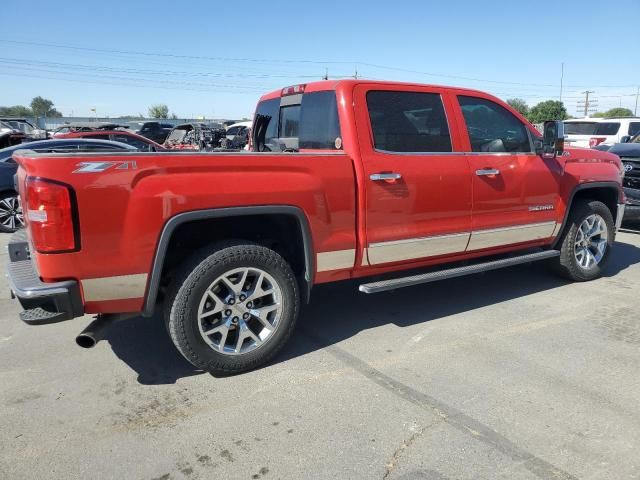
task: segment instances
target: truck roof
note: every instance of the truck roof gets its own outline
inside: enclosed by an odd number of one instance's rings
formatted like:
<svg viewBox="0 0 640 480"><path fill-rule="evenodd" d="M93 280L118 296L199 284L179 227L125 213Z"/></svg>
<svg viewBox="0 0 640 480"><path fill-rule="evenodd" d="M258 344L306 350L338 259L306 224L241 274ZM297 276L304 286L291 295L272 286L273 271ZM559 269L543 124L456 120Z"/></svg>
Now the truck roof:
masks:
<svg viewBox="0 0 640 480"><path fill-rule="evenodd" d="M305 83L300 85L304 85L304 92L307 93L320 91L335 90L342 87L354 86L360 84L376 84L388 86L406 86L429 87L444 89L453 89L460 91L471 93L479 93L483 95L491 95L486 92L474 89L470 89L461 87L449 86L434 84L425 84L414 82L407 82L387 81L360 79L348 79L344 80L327 80ZM262 101L281 97L283 92L287 88L293 88L299 86L295 85L291 87L285 87L281 89L275 90L264 95L259 99Z"/></svg>

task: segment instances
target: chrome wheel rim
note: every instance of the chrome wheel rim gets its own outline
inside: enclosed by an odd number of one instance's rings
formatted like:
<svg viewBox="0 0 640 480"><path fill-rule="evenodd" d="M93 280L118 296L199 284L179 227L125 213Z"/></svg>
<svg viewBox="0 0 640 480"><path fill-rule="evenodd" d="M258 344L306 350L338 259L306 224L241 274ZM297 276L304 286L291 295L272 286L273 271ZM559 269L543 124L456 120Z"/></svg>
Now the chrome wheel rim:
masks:
<svg viewBox="0 0 640 480"><path fill-rule="evenodd" d="M22 207L17 196L0 199L0 224L4 227L15 230L24 226L24 221Z"/></svg>
<svg viewBox="0 0 640 480"><path fill-rule="evenodd" d="M588 270L598 265L602 260L608 247L608 228L604 219L599 214L593 214L584 219L577 231L575 242L574 254L578 265L583 269Z"/></svg>
<svg viewBox="0 0 640 480"><path fill-rule="evenodd" d="M271 338L279 326L282 315L282 291L273 277L268 273L258 268L236 268L225 273L214 280L203 295L199 304L197 319L200 333L205 342L214 350L225 355L242 355L261 347Z"/></svg>

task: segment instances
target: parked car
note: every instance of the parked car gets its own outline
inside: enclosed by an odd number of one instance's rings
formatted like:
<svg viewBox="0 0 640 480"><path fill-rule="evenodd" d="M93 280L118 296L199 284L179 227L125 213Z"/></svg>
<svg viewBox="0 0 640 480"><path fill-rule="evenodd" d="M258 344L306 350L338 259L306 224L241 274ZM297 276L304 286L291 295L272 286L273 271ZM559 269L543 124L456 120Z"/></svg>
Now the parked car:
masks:
<svg viewBox="0 0 640 480"><path fill-rule="evenodd" d="M590 146L589 144L591 137L595 134L596 128L601 119L599 118L588 118L564 120L565 143L567 146L582 147L586 148Z"/></svg>
<svg viewBox="0 0 640 480"><path fill-rule="evenodd" d="M243 149L248 143L252 124L251 120L230 125L226 129L226 134L225 136L226 140L222 146L233 149Z"/></svg>
<svg viewBox="0 0 640 480"><path fill-rule="evenodd" d="M69 123L59 127L54 130L51 135L54 138L74 132L87 132L92 131L105 130L128 129L130 126L109 122L77 122L75 123Z"/></svg>
<svg viewBox="0 0 640 480"><path fill-rule="evenodd" d="M205 151L209 151L220 147L220 142L225 136L225 129L216 130L203 123L188 123L179 125L173 128L165 141L163 145L166 149L175 150Z"/></svg>
<svg viewBox="0 0 640 480"><path fill-rule="evenodd" d="M640 220L640 132L633 137L629 138L623 138L624 143L618 143L611 146L599 147L606 148L608 152L619 156L623 164L625 174L623 182L624 190L626 198L625 220Z"/></svg>
<svg viewBox="0 0 640 480"><path fill-rule="evenodd" d="M198 368L216 374L238 373L264 364L288 342L303 301L308 301L314 284L386 274L387 280L365 280L359 290L374 293L539 260L550 260L569 280L586 281L601 276L623 214L622 165L617 155L592 149L564 148L563 122L546 122L542 137L525 118L496 97L470 89L361 80L317 81L275 91L261 97L255 113L252 152L70 155L54 159L37 153L19 152L17 182L26 202L28 236L16 236L8 245L10 287L23 306L22 319L29 324L53 323L96 312L100 317L76 338L80 346L93 347L109 322L152 313L164 307L168 331L179 352ZM439 271L415 274L415 268L439 266Z"/></svg>
<svg viewBox="0 0 640 480"><path fill-rule="evenodd" d="M166 149L161 145L148 138L126 130L95 130L91 131L77 131L59 135L55 138L83 138L101 140L109 140L128 144L141 151L163 151Z"/></svg>
<svg viewBox="0 0 640 480"><path fill-rule="evenodd" d="M22 132L14 128L10 125L0 121L0 148L5 148L13 145L20 144L26 139L26 135Z"/></svg>
<svg viewBox="0 0 640 480"><path fill-rule="evenodd" d="M26 119L22 118L7 117L5 118L0 118L0 121L25 134L25 141L30 141L44 139L48 138L47 131L34 126L31 122Z"/></svg>
<svg viewBox="0 0 640 480"><path fill-rule="evenodd" d="M598 124L592 137L589 143L590 148L602 144L607 145L611 145L622 142L623 139L628 139L640 132L640 117L621 117L617 118L605 118Z"/></svg>
<svg viewBox="0 0 640 480"><path fill-rule="evenodd" d="M18 167L12 157L16 151L26 149L32 152L43 153L67 153L90 152L112 152L116 151L129 152L137 150L129 145L108 141L77 139L50 139L19 144L6 148L0 149L0 232L9 233L16 231L24 225L23 213L14 184L14 176Z"/></svg>
<svg viewBox="0 0 640 480"><path fill-rule="evenodd" d="M136 133L150 139L159 144L165 143L164 142L174 126L172 124L156 122L131 122L130 124L136 129Z"/></svg>

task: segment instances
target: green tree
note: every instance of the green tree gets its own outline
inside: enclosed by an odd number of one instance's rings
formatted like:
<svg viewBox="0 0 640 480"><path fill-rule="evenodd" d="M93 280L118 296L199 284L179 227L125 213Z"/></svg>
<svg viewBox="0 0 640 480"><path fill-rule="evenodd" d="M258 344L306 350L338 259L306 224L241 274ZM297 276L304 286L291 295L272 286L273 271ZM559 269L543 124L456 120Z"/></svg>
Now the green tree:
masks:
<svg viewBox="0 0 640 480"><path fill-rule="evenodd" d="M62 117L62 114L54 108L53 102L40 96L36 96L38 97L33 98L30 105L34 116L41 117Z"/></svg>
<svg viewBox="0 0 640 480"><path fill-rule="evenodd" d="M529 107L526 102L525 100L518 98L512 98L514 99L509 99L505 102L509 105L524 116L526 117L529 113Z"/></svg>
<svg viewBox="0 0 640 480"><path fill-rule="evenodd" d="M9 107L0 107L0 115L8 117L33 117L33 111L27 107L20 105L16 105Z"/></svg>
<svg viewBox="0 0 640 480"><path fill-rule="evenodd" d="M531 108L528 117L529 121L533 123L541 123L547 120L565 120L568 116L565 106L562 101L548 100L537 104Z"/></svg>
<svg viewBox="0 0 640 480"><path fill-rule="evenodd" d="M158 105L153 105L149 108L148 112L150 118L167 119L169 114L169 109L167 105L163 104L156 104Z"/></svg>
<svg viewBox="0 0 640 480"><path fill-rule="evenodd" d="M616 107L604 112L604 116L607 117L628 117L633 116L633 112L629 109L628 108Z"/></svg>

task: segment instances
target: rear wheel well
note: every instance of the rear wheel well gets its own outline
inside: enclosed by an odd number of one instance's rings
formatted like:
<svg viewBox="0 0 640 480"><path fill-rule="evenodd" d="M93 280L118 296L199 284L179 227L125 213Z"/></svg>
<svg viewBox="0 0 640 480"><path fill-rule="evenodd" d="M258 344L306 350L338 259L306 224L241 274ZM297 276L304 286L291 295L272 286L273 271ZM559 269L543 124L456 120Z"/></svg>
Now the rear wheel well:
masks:
<svg viewBox="0 0 640 480"><path fill-rule="evenodd" d="M306 273L311 276L313 272L306 272L305 241L299 220L294 215L282 214L258 214L200 219L183 223L176 227L171 236L163 263L160 285L161 296L180 265L185 261L196 251L208 245L231 240L257 244L275 251L283 257L291 267L298 281L304 301L308 300L308 289L306 285Z"/></svg>

